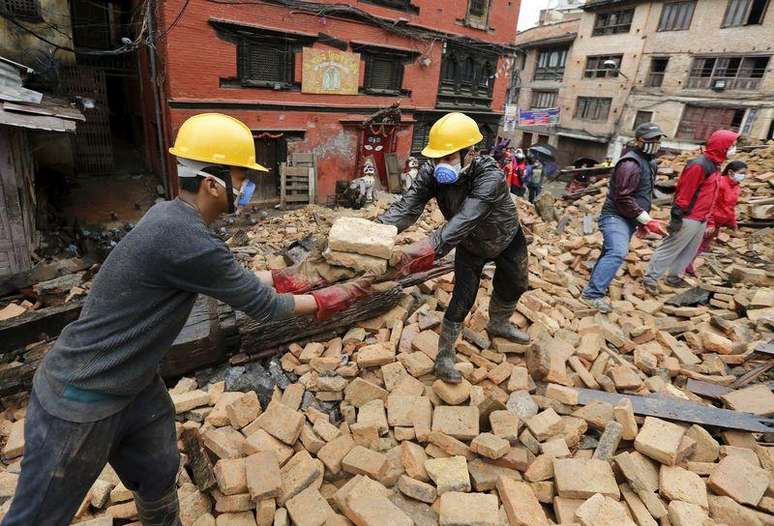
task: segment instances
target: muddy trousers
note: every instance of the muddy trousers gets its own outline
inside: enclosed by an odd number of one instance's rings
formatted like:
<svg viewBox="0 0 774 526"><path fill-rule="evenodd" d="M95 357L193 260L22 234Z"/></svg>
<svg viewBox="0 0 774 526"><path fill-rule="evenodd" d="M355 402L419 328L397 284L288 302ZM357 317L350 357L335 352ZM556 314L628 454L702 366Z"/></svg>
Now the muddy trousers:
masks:
<svg viewBox="0 0 774 526"><path fill-rule="evenodd" d="M109 462L125 486L133 491L142 523L149 526L179 526L175 484L180 460L176 442L174 406L161 381L157 380L134 399L131 404L115 415L95 422L75 423L56 418L42 408L33 390L28 408L25 425L25 448L17 490L9 511L0 526L68 526L93 483Z"/></svg>
<svg viewBox="0 0 774 526"><path fill-rule="evenodd" d="M704 238L704 233L706 229L706 223L688 219L684 219L681 229L665 238L652 256L644 278L653 281L660 279L665 273L672 277L679 277L694 258Z"/></svg>
<svg viewBox="0 0 774 526"><path fill-rule="evenodd" d="M451 300L444 317L450 322L462 323L475 302L484 265L489 261L494 261L496 268L493 280L493 296L497 297L502 303L515 303L528 288L528 255L526 239L520 227L513 240L499 255L492 259L488 259L466 250L459 245L456 250L455 263L455 282Z"/></svg>

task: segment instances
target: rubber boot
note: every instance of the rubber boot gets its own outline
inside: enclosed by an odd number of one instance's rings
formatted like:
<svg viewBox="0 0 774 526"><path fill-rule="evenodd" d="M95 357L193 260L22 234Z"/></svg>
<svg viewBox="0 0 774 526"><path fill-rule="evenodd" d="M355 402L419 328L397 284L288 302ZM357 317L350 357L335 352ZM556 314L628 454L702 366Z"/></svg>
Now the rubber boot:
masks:
<svg viewBox="0 0 774 526"><path fill-rule="evenodd" d="M139 519L143 526L182 526L179 516L179 506L178 497L174 484L162 497L153 501L149 501L142 499L136 492L134 495Z"/></svg>
<svg viewBox="0 0 774 526"><path fill-rule="evenodd" d="M436 377L448 383L456 384L462 382L462 376L455 367L455 345L458 337L463 327L463 323L458 323L450 321L444 318L442 324L438 347L438 354L436 358L434 369L434 373Z"/></svg>
<svg viewBox="0 0 774 526"><path fill-rule="evenodd" d="M518 301L508 303L502 302L493 295L490 301L489 308L489 322L486 329L490 337L502 337L507 339L516 343L526 344L530 342L530 337L524 332L519 329L509 320L515 311Z"/></svg>

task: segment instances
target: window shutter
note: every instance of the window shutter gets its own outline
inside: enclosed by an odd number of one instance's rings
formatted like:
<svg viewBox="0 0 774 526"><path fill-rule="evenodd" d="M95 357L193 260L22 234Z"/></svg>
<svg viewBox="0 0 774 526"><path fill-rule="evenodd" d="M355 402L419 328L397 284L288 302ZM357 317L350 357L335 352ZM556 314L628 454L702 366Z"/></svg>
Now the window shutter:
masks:
<svg viewBox="0 0 774 526"><path fill-rule="evenodd" d="M382 90L390 90L399 89L399 86L396 86L394 61L389 58L385 57L374 57L370 62L370 88Z"/></svg>

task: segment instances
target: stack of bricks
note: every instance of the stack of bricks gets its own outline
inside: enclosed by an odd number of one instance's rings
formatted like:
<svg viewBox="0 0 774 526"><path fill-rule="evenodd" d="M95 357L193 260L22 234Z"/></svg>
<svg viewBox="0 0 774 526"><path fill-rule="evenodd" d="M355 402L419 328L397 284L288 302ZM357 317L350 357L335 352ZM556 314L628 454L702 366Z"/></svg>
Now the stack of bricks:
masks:
<svg viewBox="0 0 774 526"><path fill-rule="evenodd" d="M384 274L387 270L397 234L397 230L395 226L376 223L363 218L347 217L341 217L333 222L328 238L328 248L323 252L323 256L329 264L349 268L357 272L368 272L378 276Z"/></svg>

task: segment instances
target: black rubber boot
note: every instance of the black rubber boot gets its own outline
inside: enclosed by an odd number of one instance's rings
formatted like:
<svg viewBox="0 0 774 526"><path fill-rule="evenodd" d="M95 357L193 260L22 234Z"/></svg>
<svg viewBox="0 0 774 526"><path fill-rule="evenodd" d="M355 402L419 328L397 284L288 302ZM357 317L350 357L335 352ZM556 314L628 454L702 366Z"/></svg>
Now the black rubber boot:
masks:
<svg viewBox="0 0 774 526"><path fill-rule="evenodd" d="M459 371L455 367L455 345L458 337L463 327L463 323L455 323L443 318L438 347L439 352L436 358L434 369L434 373L436 377L448 383L456 384L462 382L462 377Z"/></svg>
<svg viewBox="0 0 774 526"><path fill-rule="evenodd" d="M524 332L519 329L509 320L515 311L518 301L507 303L501 302L493 295L491 298L489 306L489 322L486 329L490 337L502 337L507 339L516 343L527 344L530 342L530 337Z"/></svg>
<svg viewBox="0 0 774 526"><path fill-rule="evenodd" d="M138 517L143 526L182 526L179 516L179 506L178 497L174 484L162 497L153 501L149 501L143 500L136 492L134 494Z"/></svg>

